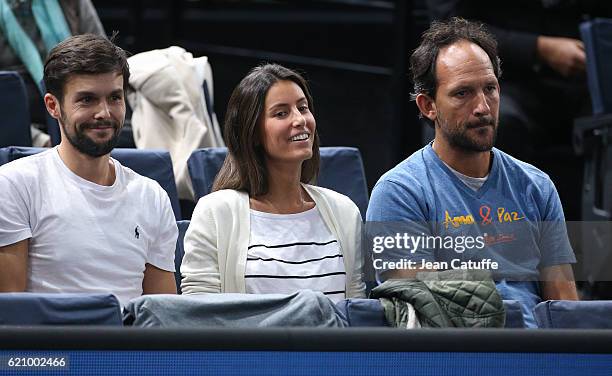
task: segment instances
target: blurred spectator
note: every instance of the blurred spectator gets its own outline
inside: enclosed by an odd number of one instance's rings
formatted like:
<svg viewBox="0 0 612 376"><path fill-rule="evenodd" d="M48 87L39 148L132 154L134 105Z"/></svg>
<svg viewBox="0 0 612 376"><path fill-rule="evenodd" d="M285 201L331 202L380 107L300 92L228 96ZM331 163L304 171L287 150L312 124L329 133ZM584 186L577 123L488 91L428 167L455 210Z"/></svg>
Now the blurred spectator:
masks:
<svg viewBox="0 0 612 376"><path fill-rule="evenodd" d="M32 122L37 125L32 127L33 146L48 146L49 136L37 130L46 123L46 111L44 107L39 85L43 75L43 62L48 52L58 43L70 35L89 33L100 35L105 35L104 30L93 5L90 0L0 0L0 69L16 71L20 73L26 85Z"/></svg>

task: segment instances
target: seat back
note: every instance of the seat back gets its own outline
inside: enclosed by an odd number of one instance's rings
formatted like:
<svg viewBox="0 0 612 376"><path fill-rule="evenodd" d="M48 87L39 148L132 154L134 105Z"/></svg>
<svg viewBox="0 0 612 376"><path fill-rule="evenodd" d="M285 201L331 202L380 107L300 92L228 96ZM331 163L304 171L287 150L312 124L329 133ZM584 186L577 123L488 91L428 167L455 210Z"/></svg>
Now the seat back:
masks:
<svg viewBox="0 0 612 376"><path fill-rule="evenodd" d="M358 149L350 147L320 147L321 164L319 175L316 182L319 186L331 189L347 196L357 205L363 217L365 217L368 201L368 191L362 159ZM215 178L223 163L227 154L227 148L204 148L193 151L188 161L188 167L194 189L196 200L210 192Z"/></svg>
<svg viewBox="0 0 612 376"><path fill-rule="evenodd" d="M504 307L506 314L505 324L505 328L525 328L525 324L521 307L521 303L515 300L503 300Z"/></svg>
<svg viewBox="0 0 612 376"><path fill-rule="evenodd" d="M580 33L585 46L587 79L594 114L599 114L612 113L612 75L609 67L612 66L612 45L609 40L612 40L612 19L606 19L598 18L580 24Z"/></svg>
<svg viewBox="0 0 612 376"><path fill-rule="evenodd" d="M124 149L116 148L111 152L111 156L117 160L123 165L142 175L157 181L160 185L168 194L176 219L180 221L181 217L180 208L170 155L167 151L161 150ZM9 147L4 149L8 151L8 160L11 161L47 150L44 148L20 147Z"/></svg>
<svg viewBox="0 0 612 376"><path fill-rule="evenodd" d="M386 320L383 306L378 299L357 299L354 298L341 300L335 304L338 310L343 313L350 327L380 327L389 326ZM520 303L514 300L503 300L504 308L506 312L505 328L525 328Z"/></svg>
<svg viewBox="0 0 612 376"><path fill-rule="evenodd" d="M571 228L577 229L581 235L582 259L580 263L583 275L576 277L589 282L596 297L607 298L612 297L607 281L612 281L612 271L609 266L612 262L612 250L609 245L612 240L612 113L579 118L574 121L573 139L574 148L577 154L583 155L584 164L581 197L582 205L581 222L575 222Z"/></svg>
<svg viewBox="0 0 612 376"><path fill-rule="evenodd" d="M47 127L47 131L50 137L51 145L54 146L58 145L61 141L61 133L59 127L59 122L54 118L50 115L48 111L45 111L46 123ZM46 88L45 85L44 80L41 80L39 84L40 88L41 88L42 92L46 92Z"/></svg>
<svg viewBox="0 0 612 376"><path fill-rule="evenodd" d="M205 148L194 150L188 160L188 168L193 187L196 202L202 197L211 192L214 180L222 165L227 155L227 147L216 147L214 148Z"/></svg>
<svg viewBox="0 0 612 376"><path fill-rule="evenodd" d="M360 152L357 148L349 147L322 147L320 152L321 156L321 163L319 175L317 179L317 185L330 189L348 196L357 206L362 214L362 218L365 218L369 197L364 168Z"/></svg>
<svg viewBox="0 0 612 376"><path fill-rule="evenodd" d="M32 141L30 127L31 119L30 121L29 105L26 88L21 76L17 72L11 71L0 71L0 103L3 103L0 107L0 147L11 146L32 146Z"/></svg>
<svg viewBox="0 0 612 376"><path fill-rule="evenodd" d="M612 301L577 301L549 300L538 304L534 309L534 315L539 328L570 329L612 329Z"/></svg>
<svg viewBox="0 0 612 376"><path fill-rule="evenodd" d="M8 148L0 148L0 166L6 163L10 162L10 153Z"/></svg>
<svg viewBox="0 0 612 376"><path fill-rule="evenodd" d="M349 326L354 327L382 327L389 326L385 317L385 313L382 305L378 299L349 298L340 301L336 303L336 306L345 316Z"/></svg>
<svg viewBox="0 0 612 376"><path fill-rule="evenodd" d="M94 294L80 293L76 294L58 293L0 293L0 325L122 325L121 308L120 303L114 295L106 293L102 294Z"/></svg>
<svg viewBox="0 0 612 376"><path fill-rule="evenodd" d="M180 268L184 254L184 237L187 230L189 226L190 222L189 220L184 220L180 221L177 221L178 232L179 230L175 252L175 278L177 286L177 290L178 294L182 294L181 285L181 278Z"/></svg>

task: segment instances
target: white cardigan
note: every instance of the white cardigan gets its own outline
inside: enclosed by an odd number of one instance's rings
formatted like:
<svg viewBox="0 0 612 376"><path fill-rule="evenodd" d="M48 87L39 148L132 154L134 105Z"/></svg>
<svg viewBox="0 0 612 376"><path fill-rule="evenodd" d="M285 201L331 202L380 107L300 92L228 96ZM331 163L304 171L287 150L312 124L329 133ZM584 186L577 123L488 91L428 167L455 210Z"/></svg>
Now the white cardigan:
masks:
<svg viewBox="0 0 612 376"><path fill-rule="evenodd" d="M185 254L181 264L182 284L182 294L211 293L246 293L245 274L248 244L250 236L250 212L248 193L234 190L221 190L202 197L197 204L184 240ZM362 278L361 233L362 220L358 208L348 197L328 189L309 185L303 185L307 192L314 201L325 223L334 236L338 239L346 271L346 298L365 297L365 287Z"/></svg>

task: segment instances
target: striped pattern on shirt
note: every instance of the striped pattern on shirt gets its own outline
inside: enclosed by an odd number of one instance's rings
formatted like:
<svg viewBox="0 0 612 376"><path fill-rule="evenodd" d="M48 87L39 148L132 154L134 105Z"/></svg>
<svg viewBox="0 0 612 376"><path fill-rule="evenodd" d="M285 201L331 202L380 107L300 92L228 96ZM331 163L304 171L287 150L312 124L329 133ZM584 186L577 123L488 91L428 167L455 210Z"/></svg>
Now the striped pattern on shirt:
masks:
<svg viewBox="0 0 612 376"><path fill-rule="evenodd" d="M307 289L322 292L335 302L345 298L346 275L343 257L339 244L325 224L316 207L305 212L293 214L271 214L251 210L251 230L245 274L247 293L265 294L270 293L292 293L298 290Z"/></svg>

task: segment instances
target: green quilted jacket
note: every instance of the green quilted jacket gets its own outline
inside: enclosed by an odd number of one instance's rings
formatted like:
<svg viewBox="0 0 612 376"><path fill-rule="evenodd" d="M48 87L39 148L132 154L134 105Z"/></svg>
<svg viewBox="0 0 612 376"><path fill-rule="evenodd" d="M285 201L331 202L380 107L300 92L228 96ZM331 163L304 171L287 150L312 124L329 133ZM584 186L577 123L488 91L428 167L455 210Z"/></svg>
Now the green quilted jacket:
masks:
<svg viewBox="0 0 612 376"><path fill-rule="evenodd" d="M400 327L406 327L408 320L408 309L406 303L410 303L414 309L422 327L503 327L505 322L505 313L502 300L496 289L494 282L487 273L457 270L438 272L424 272L418 273L415 279L389 280L372 290L370 297L379 299L383 305L386 318L391 326Z"/></svg>

